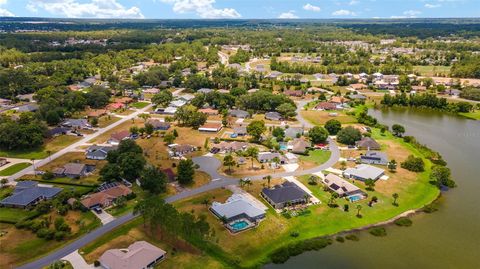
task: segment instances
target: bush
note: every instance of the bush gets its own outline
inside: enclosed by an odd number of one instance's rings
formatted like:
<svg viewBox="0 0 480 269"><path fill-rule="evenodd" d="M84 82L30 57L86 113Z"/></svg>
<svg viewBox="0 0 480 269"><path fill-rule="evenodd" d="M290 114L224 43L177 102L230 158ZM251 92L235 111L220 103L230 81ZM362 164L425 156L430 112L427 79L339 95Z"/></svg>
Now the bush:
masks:
<svg viewBox="0 0 480 269"><path fill-rule="evenodd" d="M346 236L345 235L345 239L352 241L359 241L358 235L357 237L355 234L350 234Z"/></svg>
<svg viewBox="0 0 480 269"><path fill-rule="evenodd" d="M343 243L345 240L342 236L337 236L336 239L337 242Z"/></svg>
<svg viewBox="0 0 480 269"><path fill-rule="evenodd" d="M299 236L299 233L295 231L293 232L292 233L291 231L290 236L295 238Z"/></svg>
<svg viewBox="0 0 480 269"><path fill-rule="evenodd" d="M316 238L314 239L307 240L300 242L296 243L292 243L286 246L280 248L273 252L270 256L272 262L277 264L286 262L290 257L298 255L306 251L318 250L324 248L333 242L327 238Z"/></svg>
<svg viewBox="0 0 480 269"><path fill-rule="evenodd" d="M412 225L413 223L410 218L404 217L402 217L398 219L393 222L398 226L408 227Z"/></svg>
<svg viewBox="0 0 480 269"><path fill-rule="evenodd" d="M54 174L50 171L46 171L43 175L42 173L41 179L44 180L51 180L55 177Z"/></svg>
<svg viewBox="0 0 480 269"><path fill-rule="evenodd" d="M64 240L67 237L68 233L62 231L58 231L56 232L55 232L54 236L55 240L60 241Z"/></svg>
<svg viewBox="0 0 480 269"><path fill-rule="evenodd" d="M359 130L351 126L349 126L340 130L337 135L337 141L343 144L350 145L354 145L356 141L360 140L362 136Z"/></svg>
<svg viewBox="0 0 480 269"><path fill-rule="evenodd" d="M97 267L101 266L100 265L100 262L97 260L94 261L94 266Z"/></svg>
<svg viewBox="0 0 480 269"><path fill-rule="evenodd" d="M381 227L374 227L369 230L369 233L374 236L383 237L387 235L386 230L385 228Z"/></svg>

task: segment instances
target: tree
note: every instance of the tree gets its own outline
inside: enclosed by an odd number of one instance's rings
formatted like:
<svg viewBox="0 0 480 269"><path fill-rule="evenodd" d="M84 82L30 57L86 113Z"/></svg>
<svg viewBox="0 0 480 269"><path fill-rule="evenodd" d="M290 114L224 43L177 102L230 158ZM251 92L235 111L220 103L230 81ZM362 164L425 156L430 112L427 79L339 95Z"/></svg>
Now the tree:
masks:
<svg viewBox="0 0 480 269"><path fill-rule="evenodd" d="M266 176L264 178L267 182L267 187L270 188L270 187L272 176L270 175Z"/></svg>
<svg viewBox="0 0 480 269"><path fill-rule="evenodd" d="M401 125L397 124L393 124L392 127L392 131L394 135L398 137L402 137L405 132L405 128Z"/></svg>
<svg viewBox="0 0 480 269"><path fill-rule="evenodd" d="M272 134L276 139L277 141L281 141L283 140L285 136L285 132L283 128L279 127L275 127L272 132Z"/></svg>
<svg viewBox="0 0 480 269"><path fill-rule="evenodd" d="M165 134L163 138L163 143L164 141L167 145L171 145L170 144L174 143L174 142L176 138L173 133L168 132L170 133Z"/></svg>
<svg viewBox="0 0 480 269"><path fill-rule="evenodd" d="M349 145L354 145L356 141L360 140L362 136L359 130L351 126L349 126L340 130L337 134L337 141L344 144Z"/></svg>
<svg viewBox="0 0 480 269"><path fill-rule="evenodd" d="M131 182L135 181L138 178L146 163L145 158L140 154L132 152L128 152L120 155L117 160L118 170L119 168L121 177Z"/></svg>
<svg viewBox="0 0 480 269"><path fill-rule="evenodd" d="M206 198L202 201L202 205L203 203L207 209L210 203L210 200L207 198Z"/></svg>
<svg viewBox="0 0 480 269"><path fill-rule="evenodd" d="M398 206L397 201L398 197L399 199L399 194L397 193L393 193L392 196L394 200L393 203L394 206Z"/></svg>
<svg viewBox="0 0 480 269"><path fill-rule="evenodd" d="M177 109L175 113L175 119L178 120L181 125L189 126L190 127L197 128L204 124L205 123L207 119L207 115L201 112L198 112L198 110L195 106L191 105L186 105Z"/></svg>
<svg viewBox="0 0 480 269"><path fill-rule="evenodd" d="M177 170L177 174L178 182L182 185L187 185L193 183L195 171L194 164L192 160L191 159L187 159L185 160L181 160L178 165Z"/></svg>
<svg viewBox="0 0 480 269"><path fill-rule="evenodd" d="M287 119L290 118L295 117L297 113L296 112L296 108L293 104L289 103L283 103L276 108L276 111L280 113L282 116L283 117Z"/></svg>
<svg viewBox="0 0 480 269"><path fill-rule="evenodd" d="M366 190L373 191L374 191L375 183L375 181L374 180L369 178L370 179L365 180L365 185L367 186Z"/></svg>
<svg viewBox="0 0 480 269"><path fill-rule="evenodd" d="M140 179L141 187L142 189L147 191L153 194L157 195L166 191L166 187L167 179L166 175L163 172L156 168L152 166L147 166L142 172Z"/></svg>
<svg viewBox="0 0 480 269"><path fill-rule="evenodd" d="M327 206L333 207L337 207L338 205L336 204L336 200L339 196L338 193L334 192L332 192L329 199L327 204L329 205Z"/></svg>
<svg viewBox="0 0 480 269"><path fill-rule="evenodd" d="M99 122L97 117L93 117L92 119L91 117L90 123L93 127L97 127Z"/></svg>
<svg viewBox="0 0 480 269"><path fill-rule="evenodd" d="M154 131L154 126L152 124L148 123L146 123L144 129L145 127L145 133L148 135L152 135L152 134Z"/></svg>
<svg viewBox="0 0 480 269"><path fill-rule="evenodd" d="M439 165L435 165L432 169L432 171L430 177L435 183L438 187L445 186L452 188L455 187L455 183L451 178L451 173L449 168L444 166Z"/></svg>
<svg viewBox="0 0 480 269"><path fill-rule="evenodd" d="M359 203L356 207L357 211L357 212L356 216L360 218L361 217L363 216L360 214L362 207Z"/></svg>
<svg viewBox="0 0 480 269"><path fill-rule="evenodd" d="M309 177L308 184L311 185L317 185L318 183L318 178L319 180L318 176L312 175Z"/></svg>
<svg viewBox="0 0 480 269"><path fill-rule="evenodd" d="M136 126L131 126L129 130L129 132L133 135L137 135L139 132L139 128Z"/></svg>
<svg viewBox="0 0 480 269"><path fill-rule="evenodd" d="M332 119L330 120L328 120L325 124L325 128L331 136L332 135L337 135L337 134L342 128L341 124L338 120Z"/></svg>
<svg viewBox="0 0 480 269"><path fill-rule="evenodd" d="M425 166L423 159L419 157L415 157L414 155L409 155L405 161L401 163L401 167L410 171L415 172L423 172L424 170L424 164Z"/></svg>
<svg viewBox="0 0 480 269"><path fill-rule="evenodd" d="M259 151L257 147L252 147L254 146L247 148L246 152L245 150L245 155L251 158L251 167L253 170L253 163L255 158L257 158Z"/></svg>
<svg viewBox="0 0 480 269"><path fill-rule="evenodd" d="M397 163L393 158L387 165L388 168L392 173L396 171L397 165Z"/></svg>
<svg viewBox="0 0 480 269"><path fill-rule="evenodd" d="M318 126L314 126L313 128L308 131L308 135L313 143L316 144L325 142L328 137L328 132L325 128Z"/></svg>
<svg viewBox="0 0 480 269"><path fill-rule="evenodd" d="M223 160L223 165L228 167L228 172L231 173L232 171L232 166L236 165L236 163L232 155L230 154L229 154L225 156Z"/></svg>
<svg viewBox="0 0 480 269"><path fill-rule="evenodd" d="M152 103L157 104L155 105L167 106L173 99L173 95L170 91L166 90L164 90L154 95L151 99Z"/></svg>
<svg viewBox="0 0 480 269"><path fill-rule="evenodd" d="M260 141L262 134L266 131L266 127L264 121L260 120L253 120L247 127L247 133L252 136L255 141Z"/></svg>

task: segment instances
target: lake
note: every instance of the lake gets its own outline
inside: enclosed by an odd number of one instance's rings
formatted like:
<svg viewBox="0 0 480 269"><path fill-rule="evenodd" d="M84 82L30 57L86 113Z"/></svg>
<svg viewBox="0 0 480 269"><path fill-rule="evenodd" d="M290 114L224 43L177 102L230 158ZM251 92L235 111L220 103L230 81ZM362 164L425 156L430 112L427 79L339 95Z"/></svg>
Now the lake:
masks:
<svg viewBox="0 0 480 269"><path fill-rule="evenodd" d="M392 109L388 110L371 110L370 114L375 117L382 123L390 126L395 123L405 126L408 135L415 136L420 142L441 153L451 169L453 177L459 187L443 194L439 201L439 210L431 214L419 214L413 217L413 226L408 228L392 226L387 227L387 237L381 238L372 236L366 232L360 233L360 241L356 242L335 243L320 251L308 252L290 259L284 264L269 264L264 267L269 269L310 268L424 268L480 268L480 122L438 112L406 109Z"/></svg>

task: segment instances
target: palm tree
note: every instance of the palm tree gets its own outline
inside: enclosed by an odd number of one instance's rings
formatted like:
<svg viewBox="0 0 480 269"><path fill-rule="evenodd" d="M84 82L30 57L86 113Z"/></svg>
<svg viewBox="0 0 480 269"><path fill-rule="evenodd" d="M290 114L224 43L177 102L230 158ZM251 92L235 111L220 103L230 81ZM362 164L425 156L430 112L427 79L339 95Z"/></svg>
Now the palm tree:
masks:
<svg viewBox="0 0 480 269"><path fill-rule="evenodd" d="M269 175L263 178L267 181L267 185L269 189L270 187L270 185L272 177Z"/></svg>
<svg viewBox="0 0 480 269"><path fill-rule="evenodd" d="M46 151L46 152L48 156L49 160L51 156L51 154L52 152L49 150Z"/></svg>
<svg viewBox="0 0 480 269"><path fill-rule="evenodd" d="M313 185L317 185L318 177L318 176L313 175L309 177L308 184Z"/></svg>
<svg viewBox="0 0 480 269"><path fill-rule="evenodd" d="M230 154L225 156L223 161L223 165L228 166L228 172L231 173L232 171L232 166L236 165L236 163L232 155Z"/></svg>
<svg viewBox="0 0 480 269"><path fill-rule="evenodd" d="M247 148L246 152L246 156L249 156L251 159L251 167L253 170L253 163L255 158L257 158L259 152L258 148L254 147L251 147Z"/></svg>
<svg viewBox="0 0 480 269"><path fill-rule="evenodd" d="M244 180L244 183L247 187L248 190L248 186L254 185L253 184L251 180L247 178L247 179Z"/></svg>
<svg viewBox="0 0 480 269"><path fill-rule="evenodd" d="M361 217L360 212L362 208L362 207L359 203L356 207L357 211L357 215L355 216L360 217Z"/></svg>
<svg viewBox="0 0 480 269"><path fill-rule="evenodd" d="M245 180L244 179L240 179L239 182L238 181L240 187L241 187L242 189L245 184Z"/></svg>
<svg viewBox="0 0 480 269"><path fill-rule="evenodd" d="M34 173L34 177L36 177L36 173L35 162L35 158L31 158L30 160L31 160Z"/></svg>
<svg viewBox="0 0 480 269"><path fill-rule="evenodd" d="M397 201L398 197L399 199L399 194L398 193L394 193L393 195L392 193L393 200L394 198L393 205L398 206Z"/></svg>
<svg viewBox="0 0 480 269"><path fill-rule="evenodd" d="M304 196L305 202L307 205L310 201L310 195L306 194Z"/></svg>

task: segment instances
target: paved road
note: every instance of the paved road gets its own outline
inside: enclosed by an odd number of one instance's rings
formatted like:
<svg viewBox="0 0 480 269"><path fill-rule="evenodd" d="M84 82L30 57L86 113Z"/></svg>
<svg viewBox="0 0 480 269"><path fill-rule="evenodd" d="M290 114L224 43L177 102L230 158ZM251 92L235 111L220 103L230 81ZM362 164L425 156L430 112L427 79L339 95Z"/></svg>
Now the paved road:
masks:
<svg viewBox="0 0 480 269"><path fill-rule="evenodd" d="M140 114L145 112L154 105L151 104L138 110L131 114L122 118L116 122L109 125L103 128L98 129L96 132L85 136L80 140L72 144L53 154L49 157L44 159L35 161L35 167L40 167L56 159L69 152L74 151L78 147L97 137L110 130L136 117ZM8 178L10 184L15 184L15 180L20 178L25 175L33 172L34 170L33 165L20 171L13 175Z"/></svg>
<svg viewBox="0 0 480 269"><path fill-rule="evenodd" d="M302 117L301 112L302 111L304 106L310 102L315 101L313 100L304 100L296 102L297 109L296 110L297 115L296 117L299 122L306 128L312 128L314 125Z"/></svg>

